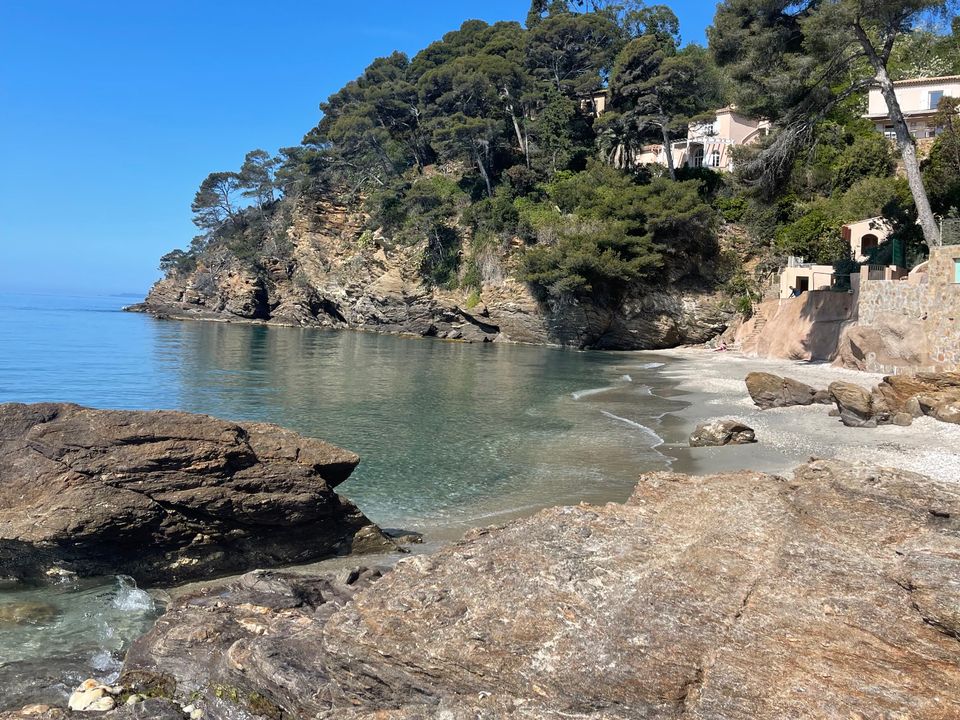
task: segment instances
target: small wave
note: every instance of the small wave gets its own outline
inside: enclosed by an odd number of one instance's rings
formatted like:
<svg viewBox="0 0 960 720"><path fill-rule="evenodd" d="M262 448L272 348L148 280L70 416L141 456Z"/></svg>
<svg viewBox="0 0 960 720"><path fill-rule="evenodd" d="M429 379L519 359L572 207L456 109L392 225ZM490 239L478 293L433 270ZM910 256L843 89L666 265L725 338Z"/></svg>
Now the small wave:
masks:
<svg viewBox="0 0 960 720"><path fill-rule="evenodd" d="M651 362L635 366L639 369L649 370L650 369L654 369L665 366L665 363L661 362Z"/></svg>
<svg viewBox="0 0 960 720"><path fill-rule="evenodd" d="M124 612L139 613L152 612L155 608L153 600L147 592L138 588L133 578L126 576L117 576L117 590L112 603L115 608Z"/></svg>
<svg viewBox="0 0 960 720"><path fill-rule="evenodd" d="M613 390L613 387L609 386L605 387L581 390L571 393L571 397L575 400L579 400L583 397L594 395Z"/></svg>
<svg viewBox="0 0 960 720"><path fill-rule="evenodd" d="M619 380L626 382L633 382L633 381L632 377L628 374L623 374L625 375L620 376Z"/></svg>
<svg viewBox="0 0 960 720"><path fill-rule="evenodd" d="M602 409L600 413L607 417L636 428L640 430L651 438L655 442L650 448L656 448L664 444L664 440L650 428L642 424L629 419L618 416Z"/></svg>

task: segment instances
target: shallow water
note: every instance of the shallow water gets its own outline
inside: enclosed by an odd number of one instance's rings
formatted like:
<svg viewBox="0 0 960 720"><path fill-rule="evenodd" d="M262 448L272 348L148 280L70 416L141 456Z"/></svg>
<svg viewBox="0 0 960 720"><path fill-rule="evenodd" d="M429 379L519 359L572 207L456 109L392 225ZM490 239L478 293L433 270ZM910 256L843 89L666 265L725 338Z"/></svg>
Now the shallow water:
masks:
<svg viewBox="0 0 960 720"><path fill-rule="evenodd" d="M659 449L664 415L681 404L660 396L670 383L658 374L663 363L641 354L590 353L507 345L474 345L369 334L201 322L162 321L119 311L125 299L0 295L0 402L70 401L98 407L145 409L172 408L236 419L274 422L357 451L363 460L352 478L338 488L380 525L421 530L430 539L453 538L469 526L490 524L549 505L626 499L640 471L667 467L669 460ZM0 688L15 670L40 661L54 673L79 670L78 675L96 674L89 650L98 644L116 657L125 640L97 640L98 616L119 623L107 595L74 590L70 603L91 620L56 644L46 643L41 627L0 628ZM132 626L151 616L152 610L131 609ZM0 604L11 600L11 594L0 591Z"/></svg>

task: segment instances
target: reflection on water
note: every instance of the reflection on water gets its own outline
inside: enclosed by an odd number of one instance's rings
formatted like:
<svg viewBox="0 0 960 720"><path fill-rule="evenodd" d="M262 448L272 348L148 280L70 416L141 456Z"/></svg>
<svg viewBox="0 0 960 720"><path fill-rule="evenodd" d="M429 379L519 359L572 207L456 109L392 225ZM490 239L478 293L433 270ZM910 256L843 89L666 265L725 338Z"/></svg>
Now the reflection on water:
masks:
<svg viewBox="0 0 960 720"><path fill-rule="evenodd" d="M422 530L431 539L454 536L470 525L487 524L546 505L626 499L640 471L665 467L669 461L657 451L662 416L677 405L649 392L664 385L657 363L638 354L587 353L506 345L470 345L369 334L212 323L163 321L119 312L117 299L0 295L0 401L70 401L98 407L147 409L172 408L229 418L274 422L359 452L361 467L340 489L381 525ZM21 665L45 657L40 645L27 643ZM0 638L0 653L11 647ZM60 658L73 652L60 647Z"/></svg>

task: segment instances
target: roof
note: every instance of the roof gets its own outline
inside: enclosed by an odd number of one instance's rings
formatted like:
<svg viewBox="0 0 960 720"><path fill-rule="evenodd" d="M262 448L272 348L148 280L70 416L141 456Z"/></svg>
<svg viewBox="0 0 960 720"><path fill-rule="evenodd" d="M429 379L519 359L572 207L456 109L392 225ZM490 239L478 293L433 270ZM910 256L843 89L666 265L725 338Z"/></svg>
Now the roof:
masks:
<svg viewBox="0 0 960 720"><path fill-rule="evenodd" d="M934 83L940 83L950 81L960 82L960 75L949 75L947 76L940 76L929 78L916 78L900 80L893 83L895 86L920 85Z"/></svg>

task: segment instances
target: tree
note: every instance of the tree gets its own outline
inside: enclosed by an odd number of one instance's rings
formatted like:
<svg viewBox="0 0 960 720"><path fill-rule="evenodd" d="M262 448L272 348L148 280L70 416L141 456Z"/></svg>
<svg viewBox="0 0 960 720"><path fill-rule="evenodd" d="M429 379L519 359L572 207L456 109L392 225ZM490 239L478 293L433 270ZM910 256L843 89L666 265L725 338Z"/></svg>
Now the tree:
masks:
<svg viewBox="0 0 960 720"><path fill-rule="evenodd" d="M625 46L616 59L611 77L612 106L619 114L620 121L627 127L626 134L634 133L641 137L654 131L662 142L671 179L676 179L671 147L671 138L685 133L690 122L704 117L703 112L717 108L721 99L721 82L704 50L694 45L678 52L673 38L655 31L632 40Z"/></svg>
<svg viewBox="0 0 960 720"><path fill-rule="evenodd" d="M240 188L239 174L235 172L216 172L210 174L203 180L191 206L194 215L193 222L199 227L208 231L215 231L219 229L228 221L236 220L239 215L239 210L235 203L234 195Z"/></svg>
<svg viewBox="0 0 960 720"><path fill-rule="evenodd" d="M780 126L777 135L758 157L763 182L771 188L788 172L798 148L811 141L813 127L841 102L870 88L878 86L887 104L896 137L896 142L917 208L919 222L928 246L938 243L938 231L922 180L914 142L896 96L888 67L898 39L931 14L946 12L950 0L733 0L723 0L708 34L717 63L731 74L737 102L743 111L769 118Z"/></svg>
<svg viewBox="0 0 960 720"><path fill-rule="evenodd" d="M608 70L619 47L621 35L618 28L608 17L595 13L576 13L567 11L550 15L534 25L528 34L527 54L528 66L534 75L542 81L552 83L558 91L570 96L595 90L603 85L603 77Z"/></svg>
<svg viewBox="0 0 960 720"><path fill-rule="evenodd" d="M257 149L247 153L238 175L238 184L242 191L242 197L253 198L262 216L263 208L273 202L275 198L274 194L276 186L274 177L276 169L280 162L279 158L271 157L265 150Z"/></svg>
<svg viewBox="0 0 960 720"><path fill-rule="evenodd" d="M951 207L960 209L960 99L944 97L941 101L937 116L937 123L942 129L932 148L924 169L924 175L931 190L931 200L936 210L941 213L947 212Z"/></svg>

